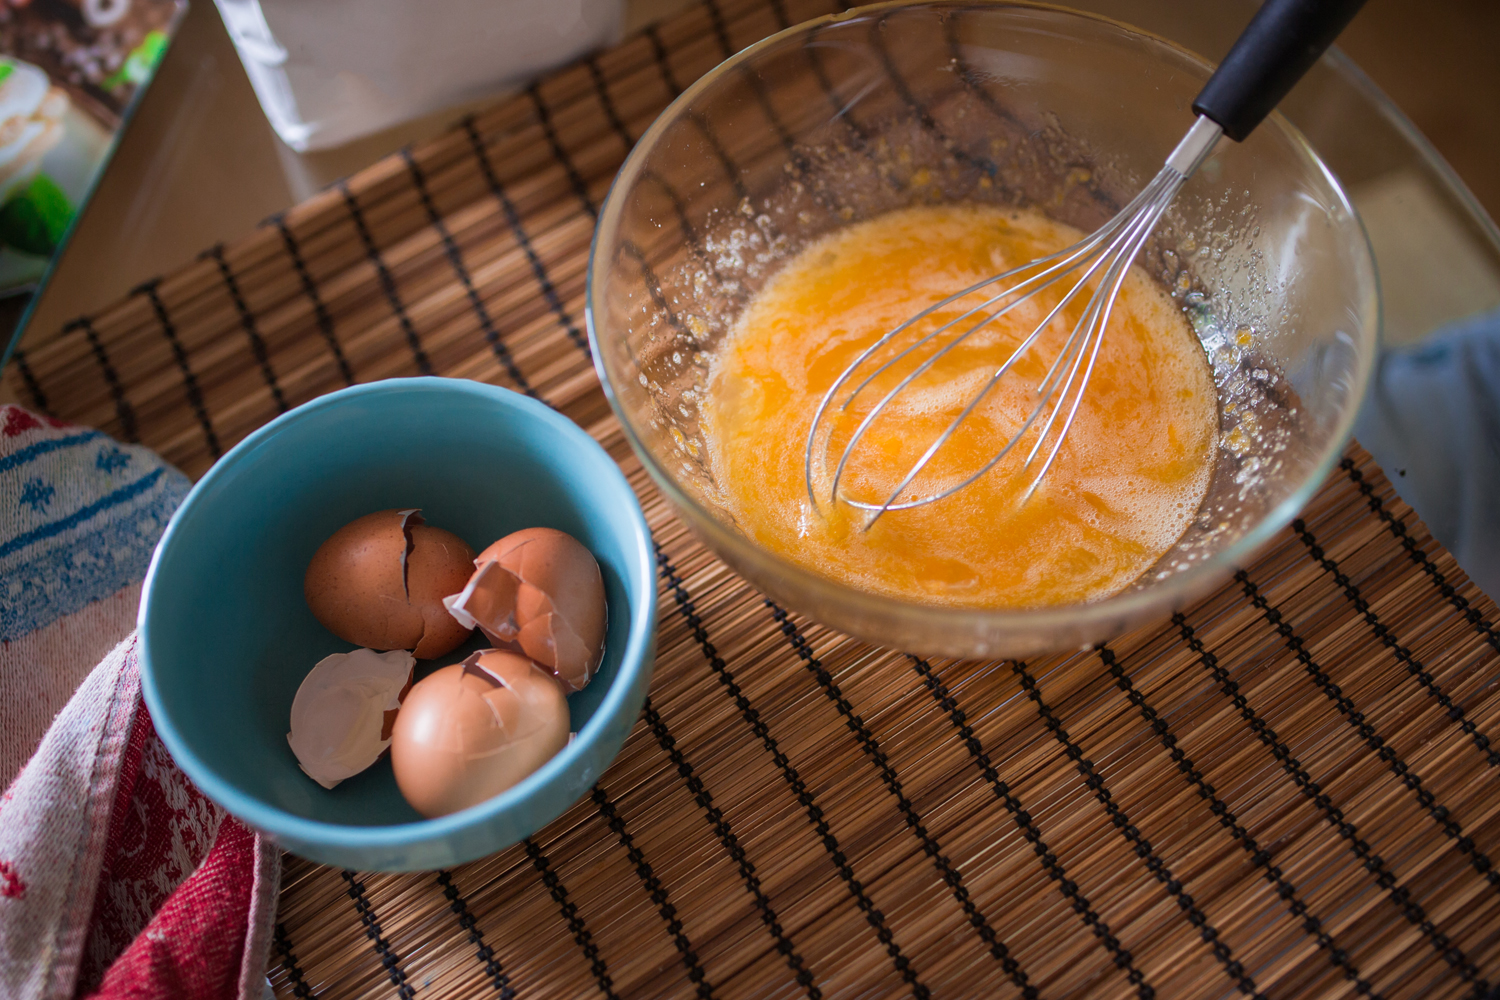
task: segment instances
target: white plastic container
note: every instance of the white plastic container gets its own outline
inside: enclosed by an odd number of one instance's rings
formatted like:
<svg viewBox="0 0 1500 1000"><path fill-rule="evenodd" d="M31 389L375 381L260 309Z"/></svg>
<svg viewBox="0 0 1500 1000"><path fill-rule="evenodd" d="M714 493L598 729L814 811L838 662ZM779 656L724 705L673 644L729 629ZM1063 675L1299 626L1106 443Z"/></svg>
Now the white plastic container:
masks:
<svg viewBox="0 0 1500 1000"><path fill-rule="evenodd" d="M267 117L280 138L298 152L329 148L451 105L482 96L618 39L623 19L623 0L215 0Z"/></svg>

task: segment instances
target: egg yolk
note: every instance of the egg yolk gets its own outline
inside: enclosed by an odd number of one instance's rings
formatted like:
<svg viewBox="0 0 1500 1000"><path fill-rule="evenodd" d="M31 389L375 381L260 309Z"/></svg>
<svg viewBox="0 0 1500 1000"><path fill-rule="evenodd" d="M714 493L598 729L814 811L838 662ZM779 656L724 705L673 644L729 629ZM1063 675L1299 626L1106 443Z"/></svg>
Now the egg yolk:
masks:
<svg viewBox="0 0 1500 1000"><path fill-rule="evenodd" d="M1127 272L1099 345L1086 391L1076 393L1093 349L1090 343L1051 431L1025 465L1052 411L1047 407L1002 460L966 488L931 504L872 516L844 500L882 504L928 449L1066 294L1074 278L1045 289L951 347L953 336L980 321L983 311L922 345L920 338L979 304L984 296L970 296L921 320L884 347L845 384L819 426L812 469L815 502L805 488L804 449L818 405L843 370L881 336L959 289L1068 246L1084 235L1035 212L972 206L913 207L850 226L808 247L775 275L749 303L712 360L705 420L712 470L721 503L756 542L816 573L876 593L933 604L974 607L1033 607L1096 600L1126 588L1177 541L1201 504L1212 474L1217 417L1216 391L1204 351L1174 300L1136 266ZM1097 273L1052 319L901 494L898 502L931 495L978 472L1025 424L1086 306ZM840 457L859 427L898 383L916 374L862 434L838 481L838 503L829 498ZM1055 460L1030 496L1026 497L1076 399L1076 414ZM1066 355L1054 373L1061 384L1072 370L1077 353ZM907 348L913 349L881 373L875 370ZM874 373L848 406L842 400Z"/></svg>

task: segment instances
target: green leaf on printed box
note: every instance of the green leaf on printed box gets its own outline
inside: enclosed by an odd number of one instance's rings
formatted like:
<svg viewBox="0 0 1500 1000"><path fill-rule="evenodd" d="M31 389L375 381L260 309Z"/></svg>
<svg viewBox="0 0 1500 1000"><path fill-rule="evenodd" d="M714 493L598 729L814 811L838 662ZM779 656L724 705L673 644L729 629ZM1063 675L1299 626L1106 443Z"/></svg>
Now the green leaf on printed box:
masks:
<svg viewBox="0 0 1500 1000"><path fill-rule="evenodd" d="M139 87L147 82L165 54L169 41L168 36L162 31L154 29L148 32L142 41L128 56L118 71L105 81L102 86L107 90L113 90L126 82Z"/></svg>
<svg viewBox="0 0 1500 1000"><path fill-rule="evenodd" d="M56 250L73 216L74 208L66 194L46 174L38 174L26 187L17 192L0 207L0 243L26 253L49 256Z"/></svg>

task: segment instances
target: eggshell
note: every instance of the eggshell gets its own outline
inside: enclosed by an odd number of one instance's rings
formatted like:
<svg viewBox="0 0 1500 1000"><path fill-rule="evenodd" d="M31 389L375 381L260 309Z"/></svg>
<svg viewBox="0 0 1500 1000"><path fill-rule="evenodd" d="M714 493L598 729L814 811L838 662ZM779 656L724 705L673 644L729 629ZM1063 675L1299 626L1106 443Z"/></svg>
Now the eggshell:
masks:
<svg viewBox="0 0 1500 1000"><path fill-rule="evenodd" d="M463 663L444 667L414 685L396 719L391 746L392 766L400 793L415 810L428 818L449 814L491 798L520 782L565 746L569 739L569 713L565 696L554 677L523 656L506 651L488 650L473 654Z"/></svg>
<svg viewBox="0 0 1500 1000"><path fill-rule="evenodd" d="M331 655L319 661L304 679L293 700L287 739L303 771L325 788L334 788L339 782L370 767L389 746L399 708L412 687L413 655L403 650L381 653L367 648Z"/></svg>
<svg viewBox="0 0 1500 1000"><path fill-rule="evenodd" d="M498 562L492 560L476 560L476 567L461 592L444 598L444 606L458 622L468 628L479 627L492 642L498 645L512 643L518 631L515 619L517 595L521 580Z"/></svg>
<svg viewBox="0 0 1500 1000"><path fill-rule="evenodd" d="M597 561L583 545L564 532L549 528L531 528L511 533L488 547L475 560L477 568L462 592L444 602L457 620L477 624L496 642L514 643L532 659L553 671L569 691L583 690L597 669L602 658L607 621L607 608L602 577Z"/></svg>
<svg viewBox="0 0 1500 1000"><path fill-rule="evenodd" d="M440 656L459 646L470 633L443 608L443 597L462 587L472 570L473 550L461 538L445 530L426 525L417 509L378 511L350 522L325 541L311 560L304 581L304 593L310 609L323 625L344 640L373 649L411 649L419 660Z"/></svg>

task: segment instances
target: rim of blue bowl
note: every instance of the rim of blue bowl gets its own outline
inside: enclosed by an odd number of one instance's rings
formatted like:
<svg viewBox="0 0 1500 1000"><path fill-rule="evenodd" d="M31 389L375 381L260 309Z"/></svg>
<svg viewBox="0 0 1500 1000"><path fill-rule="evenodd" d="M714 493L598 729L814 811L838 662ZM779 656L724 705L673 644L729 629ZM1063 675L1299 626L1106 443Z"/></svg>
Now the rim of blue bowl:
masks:
<svg viewBox="0 0 1500 1000"><path fill-rule="evenodd" d="M576 761L622 707L635 675L646 668L655 628L656 600L655 560L649 529L633 489L609 454L577 424L540 401L512 391L471 380L439 377L412 377L359 384L321 396L282 414L253 432L223 455L192 488L173 514L155 550L142 587L142 600L137 620L142 693L156 730L176 763L204 794L253 827L279 837L315 843L335 842L346 848L396 847L464 830L528 802ZM498 403L528 419L537 419L596 450L616 484L629 499L634 541L640 561L640 578L636 581L644 598L631 608L630 627L619 670L593 715L568 745L519 784L489 800L447 816L382 826L356 826L320 821L293 814L247 794L221 778L193 752L172 723L160 695L150 657L149 622L156 574L163 555L171 546L185 512L242 457L284 427L310 419L350 398L391 393L418 393L460 391Z"/></svg>

